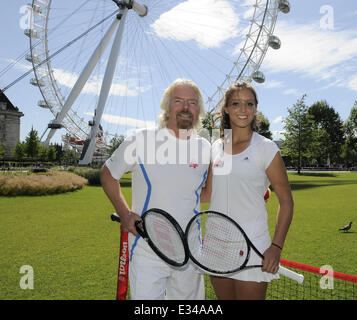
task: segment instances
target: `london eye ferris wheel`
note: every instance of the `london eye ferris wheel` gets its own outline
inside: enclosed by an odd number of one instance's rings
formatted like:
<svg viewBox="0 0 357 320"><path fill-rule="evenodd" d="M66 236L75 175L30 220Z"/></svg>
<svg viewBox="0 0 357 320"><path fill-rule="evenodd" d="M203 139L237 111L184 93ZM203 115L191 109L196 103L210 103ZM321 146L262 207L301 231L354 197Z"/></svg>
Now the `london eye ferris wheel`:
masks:
<svg viewBox="0 0 357 320"><path fill-rule="evenodd" d="M30 39L30 54L25 58L33 64L34 76L29 82L39 88L43 99L38 102L39 106L50 110L54 117L42 137L45 144L49 144L57 129L65 128L67 141L82 150L80 164L90 164L96 151L105 149L112 139L132 128L150 126L155 124L163 91L176 78L190 78L199 85L205 98L206 109L210 111L218 109L225 89L235 80L264 82L265 77L260 68L269 47L280 49L280 39L274 35L274 29L279 12L288 13L290 8L288 0L86 0L75 1L65 0L33 0L31 4L32 18L31 28L24 31Z"/></svg>

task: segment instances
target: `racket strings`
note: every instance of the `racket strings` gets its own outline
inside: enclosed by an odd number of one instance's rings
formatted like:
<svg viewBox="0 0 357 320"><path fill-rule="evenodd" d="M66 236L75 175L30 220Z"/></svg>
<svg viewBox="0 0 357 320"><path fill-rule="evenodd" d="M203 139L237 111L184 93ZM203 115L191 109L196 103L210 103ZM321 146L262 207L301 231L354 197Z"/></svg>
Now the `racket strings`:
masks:
<svg viewBox="0 0 357 320"><path fill-rule="evenodd" d="M198 228L196 223L191 224L190 229L187 234L188 247L192 256L201 267L220 273L228 273L237 270L243 266L247 259L249 252L248 246L245 238L241 231L229 220L221 216L208 213L197 217L202 228Z"/></svg>
<svg viewBox="0 0 357 320"><path fill-rule="evenodd" d="M183 263L186 257L184 245L180 234L173 224L164 216L158 213L154 212L150 212L145 219L145 228L148 235L154 246L165 256L169 259L178 263Z"/></svg>

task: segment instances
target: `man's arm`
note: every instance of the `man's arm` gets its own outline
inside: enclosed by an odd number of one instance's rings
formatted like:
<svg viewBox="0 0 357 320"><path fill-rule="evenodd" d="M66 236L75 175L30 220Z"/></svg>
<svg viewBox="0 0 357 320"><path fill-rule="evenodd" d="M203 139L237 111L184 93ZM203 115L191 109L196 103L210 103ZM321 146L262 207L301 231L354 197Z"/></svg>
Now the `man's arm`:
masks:
<svg viewBox="0 0 357 320"><path fill-rule="evenodd" d="M122 226L124 231L132 232L135 236L138 235L135 226L135 221L140 220L140 216L131 211L121 191L119 181L113 178L107 166L104 164L102 168L100 177L102 186L105 193L113 205L116 211L120 217Z"/></svg>

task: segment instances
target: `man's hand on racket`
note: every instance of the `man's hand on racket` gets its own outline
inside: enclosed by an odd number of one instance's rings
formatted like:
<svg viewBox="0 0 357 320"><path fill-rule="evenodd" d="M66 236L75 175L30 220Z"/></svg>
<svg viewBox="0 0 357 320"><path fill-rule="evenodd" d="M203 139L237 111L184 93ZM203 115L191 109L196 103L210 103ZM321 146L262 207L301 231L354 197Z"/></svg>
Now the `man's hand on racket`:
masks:
<svg viewBox="0 0 357 320"><path fill-rule="evenodd" d="M128 232L130 232L136 236L138 235L138 233L135 224L136 221L141 220L141 217L137 214L134 212L130 211L125 214L122 214L121 217L121 222L123 230L123 231Z"/></svg>
<svg viewBox="0 0 357 320"><path fill-rule="evenodd" d="M278 273L279 267L279 266L281 251L280 249L273 245L272 245L263 253L264 258L262 262L262 271L268 272L274 274Z"/></svg>

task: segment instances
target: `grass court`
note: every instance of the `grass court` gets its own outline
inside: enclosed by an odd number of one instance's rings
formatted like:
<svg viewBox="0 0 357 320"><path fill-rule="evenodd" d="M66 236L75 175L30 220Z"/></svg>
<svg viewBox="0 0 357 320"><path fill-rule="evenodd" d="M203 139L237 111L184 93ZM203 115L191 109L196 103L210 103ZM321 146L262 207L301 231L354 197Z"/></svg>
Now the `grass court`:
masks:
<svg viewBox="0 0 357 320"><path fill-rule="evenodd" d="M29 299L38 299L43 300L64 299L79 300L83 299L110 300L115 299L117 276L118 256L120 236L118 224L111 222L109 215L113 211L112 206L100 187L87 187L81 190L57 195L37 196L0 197L0 241L1 245L0 266L0 300ZM303 174L289 173L289 179L292 189L295 204L293 221L285 245L282 258L318 267L329 265L336 271L357 276L357 172L345 172L341 173L329 172L304 172ZM26 264L32 266L34 273L34 290L21 290L19 283L22 276L19 269ZM267 204L270 231L274 230L277 206L277 198L273 192ZM129 203L131 202L130 178L126 175L122 180L122 190ZM345 233L337 230L351 221L355 222L350 231ZM208 280L206 291L207 299L216 299ZM208 205L203 203L202 210L207 209Z"/></svg>

